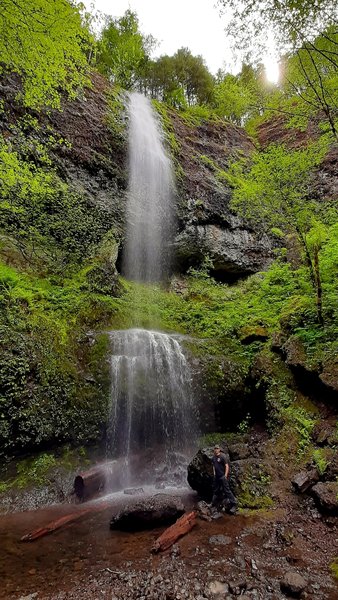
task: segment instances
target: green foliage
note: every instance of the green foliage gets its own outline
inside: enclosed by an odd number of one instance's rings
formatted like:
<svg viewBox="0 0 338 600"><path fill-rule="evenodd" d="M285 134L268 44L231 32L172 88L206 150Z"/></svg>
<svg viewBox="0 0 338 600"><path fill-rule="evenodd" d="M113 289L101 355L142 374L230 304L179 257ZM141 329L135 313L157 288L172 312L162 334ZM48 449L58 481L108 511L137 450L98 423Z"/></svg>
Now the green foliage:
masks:
<svg viewBox="0 0 338 600"><path fill-rule="evenodd" d="M336 558L330 565L330 567L333 577L338 580L338 558Z"/></svg>
<svg viewBox="0 0 338 600"><path fill-rule="evenodd" d="M214 89L213 100L213 106L216 113L220 116L238 125L242 125L255 117L260 116L264 110L266 104L272 93L272 87L266 82L263 65L259 64L256 68L248 64L243 64L240 73L236 75L231 74L221 71L218 72Z"/></svg>
<svg viewBox="0 0 338 600"><path fill-rule="evenodd" d="M18 73L23 78L23 100L25 105L36 108L45 105L60 107L60 90L65 90L71 97L75 96L79 88L88 82L86 53L89 53L93 40L87 28L83 23L81 14L82 6L77 6L67 0L6 0L2 0L0 8L0 28L1 32L0 51L0 74L6 71Z"/></svg>
<svg viewBox="0 0 338 600"><path fill-rule="evenodd" d="M338 14L336 2L332 0L317 0L313 1L287 0L282 3L278 0L255 0L251 2L239 3L235 0L219 0L219 5L228 10L231 17L227 30L228 35L233 39L234 47L241 52L246 58L249 54L254 57L263 58L271 53L271 39L275 43L280 51L284 52L292 47L297 48L303 44L304 39L316 37L318 31L337 21Z"/></svg>
<svg viewBox="0 0 338 600"><path fill-rule="evenodd" d="M306 410L295 403L281 409L280 413L285 422L286 428L295 432L298 436L298 456L301 457L310 445L312 432L316 421L313 417L313 415Z"/></svg>
<svg viewBox="0 0 338 600"><path fill-rule="evenodd" d="M0 205L1 211L0 228L21 253L28 263L52 265L54 271L64 271L66 264L77 262L90 254L112 225L112 220L103 209L91 207L88 198L70 190L67 184L62 181L51 166L46 148L42 145L35 148L39 153L40 166L26 156L25 148L20 145L18 151L14 151L11 144L3 140L0 135Z"/></svg>
<svg viewBox="0 0 338 600"><path fill-rule="evenodd" d="M212 76L208 70L202 57L193 55L188 48L181 48L172 56L162 56L155 61L149 61L146 66L142 86L142 91L148 93L151 97L166 103L177 109L185 110L189 107L197 104L202 105L209 104L212 98L214 81Z"/></svg>
<svg viewBox="0 0 338 600"><path fill-rule="evenodd" d="M244 434L248 432L250 425L251 417L250 413L247 413L246 417L240 422L237 429L239 434Z"/></svg>
<svg viewBox="0 0 338 600"><path fill-rule="evenodd" d="M102 31L97 50L96 64L99 71L106 75L110 80L128 90L133 88L140 79L152 48L156 42L152 36L144 36L139 30L139 24L137 14L128 9L122 17L114 19L110 17L107 17L105 26Z"/></svg>
<svg viewBox="0 0 338 600"><path fill-rule="evenodd" d="M313 460L315 464L320 475L324 474L327 468L329 463L326 458L326 453L320 448L316 448L313 453Z"/></svg>
<svg viewBox="0 0 338 600"><path fill-rule="evenodd" d="M256 221L266 223L271 227L278 227L283 231L293 230L304 231L309 218L314 210L314 204L308 197L313 170L320 164L327 150L327 144L324 139L318 143L314 143L306 148L298 150L291 150L282 145L275 144L271 145L263 152L254 152L250 159L250 166L240 162L233 165L231 173L235 187L232 206L244 216ZM307 196L307 203L303 202Z"/></svg>
<svg viewBox="0 0 338 600"><path fill-rule="evenodd" d="M0 439L1 453L7 454L48 443L53 444L68 440L85 441L97 439L103 430L107 405L107 366L104 361L108 344L97 341L92 346L84 333L90 328L102 327L112 316L116 310L116 300L90 292L84 273L70 280L57 284L53 281L20 274L14 269L0 264L0 303L1 307L0 328L0 369L2 377L0 391ZM89 369L91 383L87 383L83 368Z"/></svg>

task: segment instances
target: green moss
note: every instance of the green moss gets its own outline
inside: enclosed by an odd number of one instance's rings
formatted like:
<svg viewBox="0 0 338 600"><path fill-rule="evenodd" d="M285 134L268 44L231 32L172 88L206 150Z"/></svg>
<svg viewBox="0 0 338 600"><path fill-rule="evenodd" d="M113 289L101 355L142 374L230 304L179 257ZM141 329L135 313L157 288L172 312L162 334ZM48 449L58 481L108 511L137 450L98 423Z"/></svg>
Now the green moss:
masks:
<svg viewBox="0 0 338 600"><path fill-rule="evenodd" d="M251 469L245 476L241 483L240 492L238 495L238 501L240 508L259 509L267 509L273 506L273 502L271 498L267 493L270 482L270 477L263 469L257 470Z"/></svg>
<svg viewBox="0 0 338 600"><path fill-rule="evenodd" d="M121 87L115 84L115 86L109 87L107 96L109 112L106 117L108 126L113 133L115 138L120 141L121 145L125 143L127 132L125 113L126 94Z"/></svg>
<svg viewBox="0 0 338 600"><path fill-rule="evenodd" d="M7 472L12 474L11 475L3 473L0 482L0 493L5 493L11 490L21 490L33 487L43 487L49 484L54 479L56 471L75 472L81 465L81 468L92 463L87 455L87 451L83 446L72 450L68 445L56 452L41 453L35 456L18 460L15 464L11 463L7 467ZM15 472L13 475L13 468Z"/></svg>
<svg viewBox="0 0 338 600"><path fill-rule="evenodd" d="M179 157L181 148L180 144L175 134L173 125L170 117L170 113L174 109L171 109L165 105L165 103L153 100L153 105L160 118L166 141L169 148L170 152L174 165L175 175L178 182L184 177L184 173L179 161Z"/></svg>
<svg viewBox="0 0 338 600"><path fill-rule="evenodd" d="M330 567L333 577L338 580L338 558L336 558L330 565Z"/></svg>

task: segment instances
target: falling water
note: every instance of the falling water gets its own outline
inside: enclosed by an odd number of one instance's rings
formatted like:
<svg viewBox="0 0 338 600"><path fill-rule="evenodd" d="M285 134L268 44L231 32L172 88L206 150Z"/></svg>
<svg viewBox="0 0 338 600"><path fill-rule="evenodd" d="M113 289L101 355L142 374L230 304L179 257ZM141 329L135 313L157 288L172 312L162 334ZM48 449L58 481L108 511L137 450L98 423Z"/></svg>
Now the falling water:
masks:
<svg viewBox="0 0 338 600"><path fill-rule="evenodd" d="M186 466L187 449L195 443L194 409L190 389L190 374L188 365L177 336L140 329L123 330L110 333L112 349L111 364L111 403L107 447L109 456L118 457L124 461L124 483L136 483L136 473L145 480L156 482L156 477L148 477L162 469L166 470L168 480L178 466ZM170 161L164 149L161 128L149 100L140 94L134 93L130 97L129 167L129 185L126 214L127 220L127 232L123 260L123 272L128 279L148 284L164 281L170 272L170 241L173 231L172 207L173 181ZM150 472L145 478L145 468ZM187 472L183 468L184 480Z"/></svg>
<svg viewBox="0 0 338 600"><path fill-rule="evenodd" d="M138 93L131 93L130 97L129 154L129 186L127 204L127 224L126 243L123 259L123 272L128 279L145 282L158 282L164 279L170 270L170 243L173 222L172 207L173 180L170 160L165 151L162 141L162 134L157 117L152 107L150 100Z"/></svg>
<svg viewBox="0 0 338 600"><path fill-rule="evenodd" d="M162 461L171 462L191 448L195 440L194 410L190 386L191 378L188 364L178 340L173 336L162 333L138 329L124 330L110 333L113 353L111 359L112 379L109 448L111 454L126 457L126 464L130 465L130 457L149 451L153 454L159 451Z"/></svg>

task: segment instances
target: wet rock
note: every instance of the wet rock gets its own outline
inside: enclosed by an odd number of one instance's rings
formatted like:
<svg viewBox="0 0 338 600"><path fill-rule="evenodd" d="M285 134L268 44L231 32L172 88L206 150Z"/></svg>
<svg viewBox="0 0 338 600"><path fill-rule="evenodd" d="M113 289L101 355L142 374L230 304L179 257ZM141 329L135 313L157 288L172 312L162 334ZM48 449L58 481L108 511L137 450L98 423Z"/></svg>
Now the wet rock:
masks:
<svg viewBox="0 0 338 600"><path fill-rule="evenodd" d="M165 489L166 486L164 482L157 482L155 485L155 489Z"/></svg>
<svg viewBox="0 0 338 600"><path fill-rule="evenodd" d="M303 471L297 474L292 480L292 484L295 490L299 493L303 493L305 492L319 481L319 475L317 469L313 469L309 471Z"/></svg>
<svg viewBox="0 0 338 600"><path fill-rule="evenodd" d="M183 503L179 497L170 496L165 494L157 494L151 497L127 506L116 515L112 517L110 524L110 529L119 529L127 531L133 531L158 527L159 526L173 523L185 512Z"/></svg>
<svg viewBox="0 0 338 600"><path fill-rule="evenodd" d="M178 544L174 544L171 549L170 553L173 558L179 557L181 553L180 546Z"/></svg>
<svg viewBox="0 0 338 600"><path fill-rule="evenodd" d="M209 538L209 542L210 544L223 545L227 545L231 544L232 540L232 538L231 537L220 534L216 535L214 535Z"/></svg>
<svg viewBox="0 0 338 600"><path fill-rule="evenodd" d="M286 335L281 332L275 332L272 334L271 343L271 349L273 352L280 353L282 352L283 345L285 344L286 340Z"/></svg>
<svg viewBox="0 0 338 600"><path fill-rule="evenodd" d="M139 488L128 488L124 490L124 494L129 495L139 495L144 493L144 489L141 487Z"/></svg>
<svg viewBox="0 0 338 600"><path fill-rule="evenodd" d="M301 594L303 590L305 590L307 583L303 577L296 572L291 571L284 574L283 578L280 583L281 591L287 595L298 598Z"/></svg>
<svg viewBox="0 0 338 600"><path fill-rule="evenodd" d="M224 515L220 512L214 512L212 515L211 519L214 520L218 520L222 518L223 516Z"/></svg>
<svg viewBox="0 0 338 600"><path fill-rule="evenodd" d="M198 451L188 466L188 474L187 478L189 485L203 497L211 499L212 493L213 470L211 461L213 454L213 448L205 448Z"/></svg>
<svg viewBox="0 0 338 600"><path fill-rule="evenodd" d="M332 457L330 457L328 465L325 473L325 477L328 481L332 481L337 480L338 476L338 454L336 451Z"/></svg>
<svg viewBox="0 0 338 600"><path fill-rule="evenodd" d="M312 493L319 507L319 510L332 514L338 514L338 482L318 482L312 489Z"/></svg>

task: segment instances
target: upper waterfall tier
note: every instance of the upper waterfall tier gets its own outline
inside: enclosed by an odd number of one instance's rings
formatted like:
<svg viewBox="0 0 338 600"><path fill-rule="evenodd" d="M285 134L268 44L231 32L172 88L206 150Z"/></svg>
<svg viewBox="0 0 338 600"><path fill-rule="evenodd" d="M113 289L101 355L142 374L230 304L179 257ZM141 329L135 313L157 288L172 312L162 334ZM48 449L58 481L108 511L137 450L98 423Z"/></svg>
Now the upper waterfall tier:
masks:
<svg viewBox="0 0 338 600"><path fill-rule="evenodd" d="M165 151L162 141L162 133L158 119L149 99L138 93L131 93L130 97L129 152L129 187L127 203L127 222L126 241L123 259L123 272L128 279L145 282L160 281L165 278L170 268L170 242L173 226L172 209L173 179L170 161Z"/></svg>

